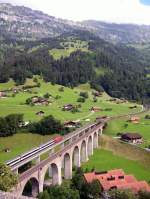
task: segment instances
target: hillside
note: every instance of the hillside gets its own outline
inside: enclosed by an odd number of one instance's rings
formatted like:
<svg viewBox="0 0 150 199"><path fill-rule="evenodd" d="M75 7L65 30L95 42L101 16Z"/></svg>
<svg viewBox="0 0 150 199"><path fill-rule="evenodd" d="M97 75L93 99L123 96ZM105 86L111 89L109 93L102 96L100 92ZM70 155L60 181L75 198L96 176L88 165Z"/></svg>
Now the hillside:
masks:
<svg viewBox="0 0 150 199"><path fill-rule="evenodd" d="M26 39L32 40L41 38L50 37L55 37L60 35L64 33L70 33L74 30L86 30L107 41L115 43L122 43L127 44L132 43L136 43L140 44L145 43L150 43L150 26L142 25L141 26L132 24L123 24L107 23L99 21L92 20L77 22L56 18L54 16L50 16L39 11L33 10L29 8L21 6L14 6L10 4L4 3L0 3L0 30L1 34L4 38L9 37L9 38Z"/></svg>
<svg viewBox="0 0 150 199"><path fill-rule="evenodd" d="M21 39L25 38L29 39L33 39L33 40L37 38L52 37L57 36L65 32L69 32L74 29L74 23L66 20L58 19L52 16L50 16L39 11L34 11L31 9L26 7L20 6L13 6L10 4L0 3L0 30L4 37L7 36L14 38Z"/></svg>
<svg viewBox="0 0 150 199"><path fill-rule="evenodd" d="M83 21L82 23L86 28L91 30L92 31L98 36L103 39L110 42L117 43L125 43L123 44L136 43L140 44L145 43L150 43L150 26L146 25L125 24L106 23L104 22L92 20L87 20L89 21Z"/></svg>
<svg viewBox="0 0 150 199"><path fill-rule="evenodd" d="M0 118L4 117L9 114L15 114L19 113L24 115L24 122L35 121L33 122L41 120L45 116L52 115L63 123L70 120L75 121L80 121L83 125L90 122L94 121L96 117L101 116L113 116L122 115L122 113L127 114L133 112L137 112L141 110L141 106L134 103L120 101L119 105L115 101L111 101L112 98L105 93L98 97L96 97L97 101L94 102L92 93L97 91L91 89L89 84L83 84L78 86L73 89L64 86L64 91L60 91L61 85L53 85L49 82L45 82L38 77L36 77L39 83L40 83L40 87L37 87L35 82L31 79L27 79L24 85L20 86L16 86L14 81L12 79L7 83L0 84L0 90L7 90L7 97L0 98ZM0 137L0 161L8 160L23 152L41 144L45 142L50 139L50 136L41 136L37 134L32 134L25 131L18 132L18 133L12 136L8 137ZM49 99L50 103L48 106L43 105L32 105L26 104L26 100L31 97L36 96L43 97L47 93L51 94ZM77 107L80 103L80 107L77 112L67 111L62 110L63 106L67 104L71 104ZM88 97L84 103L77 101L80 96L80 92L88 92ZM99 111L93 113L90 109L93 107L96 107L100 109ZM5 148L11 148L11 153L6 153L2 150ZM37 115L38 111L43 111L45 115ZM132 106L137 106L134 110L129 109ZM33 85L33 88L28 89L26 88ZM18 142L22 145L12 144ZM14 89L18 90L14 93Z"/></svg>
<svg viewBox="0 0 150 199"><path fill-rule="evenodd" d="M128 46L118 43L111 43L101 38L94 32L86 28L83 31L83 25L49 16L41 12L32 10L25 7L13 6L10 4L0 4L1 30L2 36L0 42L0 82L5 83L11 78L18 84L24 84L26 78L30 78L34 75L42 75L45 81L63 85L70 87L74 87L80 84L89 82L93 87L99 90L104 90L111 96L141 101L146 103L150 96L149 63L149 59L148 52L145 48L143 49L136 48L134 44ZM120 27L127 31L128 28L120 25ZM109 35L107 32L105 35Z"/></svg>

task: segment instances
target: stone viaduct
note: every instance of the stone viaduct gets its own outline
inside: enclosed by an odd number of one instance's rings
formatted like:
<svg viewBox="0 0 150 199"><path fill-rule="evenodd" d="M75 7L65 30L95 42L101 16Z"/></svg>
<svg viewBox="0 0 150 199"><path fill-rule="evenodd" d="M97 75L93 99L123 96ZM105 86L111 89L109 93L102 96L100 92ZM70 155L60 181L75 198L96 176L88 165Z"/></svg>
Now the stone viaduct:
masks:
<svg viewBox="0 0 150 199"><path fill-rule="evenodd" d="M92 126L88 127L81 131L80 131L76 134L69 137L68 142L66 145L64 142L62 146L61 144L61 149L55 153L49 152L49 157L43 161L39 161L36 165L30 168L30 169L19 175L18 185L14 188L13 192L18 195L18 197L22 195L25 187L28 182L30 181L32 185L31 197L35 197L39 194L38 193L43 191L45 177L48 173L50 177L51 175L51 184L54 185L59 185L62 183L62 179L71 179L72 177L72 170L73 166L80 167L82 163L88 161L89 155L90 157L93 153L93 149L97 148L98 146L98 138L100 134L102 134L104 123L96 123Z"/></svg>

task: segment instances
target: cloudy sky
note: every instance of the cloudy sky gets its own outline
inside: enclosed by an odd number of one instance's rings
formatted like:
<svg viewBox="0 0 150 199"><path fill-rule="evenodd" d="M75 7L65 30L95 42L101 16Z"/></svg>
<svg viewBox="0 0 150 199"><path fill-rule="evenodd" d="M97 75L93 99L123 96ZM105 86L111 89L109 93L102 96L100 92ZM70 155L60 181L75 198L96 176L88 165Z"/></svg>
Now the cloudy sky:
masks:
<svg viewBox="0 0 150 199"><path fill-rule="evenodd" d="M0 0L0 2L8 2L17 5L22 5L30 7L34 9L40 10L50 15L66 19L77 21L83 20L92 19L110 22L125 23L149 24L150 24L150 0Z"/></svg>

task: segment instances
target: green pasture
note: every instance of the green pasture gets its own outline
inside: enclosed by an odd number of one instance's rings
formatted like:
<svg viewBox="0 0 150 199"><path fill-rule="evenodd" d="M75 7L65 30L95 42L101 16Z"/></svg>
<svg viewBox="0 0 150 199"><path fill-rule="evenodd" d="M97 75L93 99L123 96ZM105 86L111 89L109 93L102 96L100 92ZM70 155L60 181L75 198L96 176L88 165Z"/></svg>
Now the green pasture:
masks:
<svg viewBox="0 0 150 199"><path fill-rule="evenodd" d="M97 149L94 151L94 155L90 157L89 161L87 163L83 164L83 168L85 169L88 168L89 170L89 171L94 168L95 168L96 171L103 171L115 169L122 169L124 170L126 174L132 174L139 180L145 180L149 182L150 180L150 166L149 169L145 167L143 163L138 161L132 160L129 159L124 157L122 153L122 156L121 156L113 154L113 152L107 150L101 149Z"/></svg>
<svg viewBox="0 0 150 199"><path fill-rule="evenodd" d="M61 44L64 49L60 49L54 48L56 49L49 50L50 55L52 55L56 60L61 58L62 57L67 57L73 52L79 50L87 52L88 50L88 42L84 41L76 40L72 41L66 41L61 43Z"/></svg>
<svg viewBox="0 0 150 199"><path fill-rule="evenodd" d="M137 124L132 123L127 120L131 119L128 117L120 119L116 119L109 122L107 127L104 131L104 134L109 135L114 137L117 136L117 133L122 132L120 133L127 132L136 132L140 133L143 137L144 138L144 142L140 145L138 146L144 147L148 147L146 146L150 145L150 120L146 119L145 120L145 115L149 114L150 116L150 111L139 115L140 119L140 122Z"/></svg>
<svg viewBox="0 0 150 199"><path fill-rule="evenodd" d="M32 89L32 93L23 92L19 92L14 98L11 92L9 94L10 97L4 98L0 98L0 116L5 116L9 114L16 113L20 113L24 114L25 121L29 121L38 120L42 117L35 115L39 111L45 111L45 116L51 114L58 119L62 121L69 120L78 120L85 121L86 119L93 120L99 115L104 115L113 116L125 114L133 112L128 108L134 104L128 102L126 103L118 104L109 101L110 97L104 93L102 97L97 97L97 103L93 102L92 90L88 84L84 84L77 87L73 89L65 87L63 92L59 92L60 85L53 85L50 83L46 83L39 79L40 84L41 82L41 87ZM47 92L52 95L51 99L50 97L51 105L45 106L41 105L37 106L31 106L25 104L27 98L34 96L42 96ZM72 103L71 104L75 105L79 104L77 100L81 91L86 91L89 93L89 97L85 103L79 103L83 106L80 108L80 112L74 113L67 111L62 111L63 105ZM89 110L92 106L96 107L100 107L104 111L93 113ZM34 83L31 79L27 79L26 86ZM139 111L142 107L138 106L134 111ZM58 94L61 98L56 100L55 98ZM105 111L106 108L111 108L111 111ZM6 85L10 84L12 82L8 82ZM3 87L7 87L4 85L3 83ZM12 86L13 88L13 83Z"/></svg>
<svg viewBox="0 0 150 199"><path fill-rule="evenodd" d="M3 162L9 160L26 151L33 149L33 148L38 146L48 141L53 137L49 135L45 136L40 135L36 134L26 133L20 133L9 137L0 137L0 162ZM3 150L7 148L11 149L10 150L10 152L4 152Z"/></svg>

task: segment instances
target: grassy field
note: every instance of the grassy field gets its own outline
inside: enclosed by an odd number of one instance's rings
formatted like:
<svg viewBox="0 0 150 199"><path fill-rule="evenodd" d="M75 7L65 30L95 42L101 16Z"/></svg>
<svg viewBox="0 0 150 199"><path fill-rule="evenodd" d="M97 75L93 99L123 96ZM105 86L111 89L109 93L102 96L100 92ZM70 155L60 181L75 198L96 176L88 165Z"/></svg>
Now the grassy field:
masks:
<svg viewBox="0 0 150 199"><path fill-rule="evenodd" d="M113 116L126 114L132 111L128 108L134 104L128 103L118 104L114 102L107 101L111 98L104 92L102 97L98 97L96 103L93 102L92 90L89 84L83 84L73 89L68 88L64 87L64 92L59 92L60 85L53 85L50 83L46 83L39 79L37 80L41 83L41 87L33 88L31 93L24 92L20 91L15 97L12 97L12 92L8 92L10 97L0 99L0 116L5 116L12 113L20 113L24 114L24 121L36 121L41 119L42 117L35 114L41 110L45 112L45 116L50 114L63 122L67 120L80 120L83 124L87 122L86 120L91 121L95 120L96 116L103 115ZM7 160L14 157L18 154L30 149L50 139L50 137L44 137L37 135L33 135L28 133L26 134L19 133L11 137L5 138L0 138L0 161ZM48 106L31 106L25 104L26 99L30 97L35 95L42 96L47 92L51 94L52 96L51 100L52 104ZM80 104L77 101L80 91L88 91L89 97L84 104L81 103L82 107L80 108L80 112L74 113L74 114L70 112L66 111L62 111L63 105L70 103L74 105ZM10 89L15 87L14 83L11 79L8 83L4 84L0 84L0 90ZM93 113L89 110L93 106L102 108L104 111ZM32 79L28 79L25 85L33 85L35 84ZM12 152L6 153L1 151L5 148L10 148ZM139 111L142 107L138 105L135 111ZM56 95L60 95L60 99L55 99ZM106 108L111 108L111 111L105 111Z"/></svg>
<svg viewBox="0 0 150 199"><path fill-rule="evenodd" d="M50 55L52 55L56 60L61 58L62 57L67 57L73 52L79 50L87 52L88 50L88 42L84 41L76 40L72 41L68 41L61 43L61 44L64 49L53 49L49 51Z"/></svg>
<svg viewBox="0 0 150 199"><path fill-rule="evenodd" d="M149 112L139 115L140 119L140 121L137 125L127 121L131 118L128 117L128 118L117 119L113 120L108 123L108 127L105 129L104 134L109 135L115 137L118 132L136 132L140 133L143 137L144 138L144 142L140 145L138 146L144 147L148 147L146 146L150 145L150 120L146 119L145 120L145 115L150 114L150 110Z"/></svg>
<svg viewBox="0 0 150 199"><path fill-rule="evenodd" d="M146 180L150 183L150 153L146 151L145 150L126 143L124 143L109 136L103 135L102 135L99 140L99 149L96 149L93 156L91 156L89 161L83 165L83 169L84 168L92 169L94 166L96 170L101 171L115 169L123 169L127 174L131 174L135 175L137 179L142 180Z"/></svg>
<svg viewBox="0 0 150 199"><path fill-rule="evenodd" d="M104 93L102 97L97 97L97 103L93 102L92 89L91 90L89 84L84 84L80 86L73 89L68 88L64 88L64 92L59 92L60 85L53 85L50 83L46 83L39 79L40 84L41 82L41 87L39 88L34 88L32 89L32 93L19 92L15 97L11 97L12 93L8 93L10 97L0 99L0 116L4 116L11 113L23 113L24 115L25 121L36 120L38 120L42 118L35 113L41 110L45 112L45 115L49 115L51 114L58 119L62 121L69 120L79 120L83 121L88 118L88 119L93 120L99 115L104 115L113 116L131 113L131 110L128 108L134 104L129 103L117 104L114 102L107 101L111 98L110 97ZM51 94L53 99L49 99L52 101L52 104L48 106L41 106L43 105L35 106L30 106L25 104L27 98L37 95L42 97L47 92ZM81 103L82 106L79 112L73 114L73 113L66 111L62 111L63 104L64 105L70 103L74 105L80 104L77 101L77 100L81 91L86 91L89 93L89 97L86 101L85 103ZM100 107L104 111L93 113L89 110L92 106L96 107ZM12 82L12 87L14 87L12 80L11 82L6 83L6 85L3 84L3 88L7 88L8 84L11 89L11 84ZM25 85L33 84L32 80L28 79L28 81ZM133 111L137 111L141 109L140 105ZM60 99L55 99L56 95L60 95ZM113 110L109 111L105 111L106 108L110 108Z"/></svg>
<svg viewBox="0 0 150 199"><path fill-rule="evenodd" d="M47 136L42 136L37 134L25 133L21 133L14 135L10 137L2 138L0 138L0 162L4 162L5 161L13 158L20 154L25 152L26 151L30 150L35 147L41 145L41 144L46 142L52 138L53 137L49 135ZM7 153L2 150L6 148L9 148L10 150L11 151Z"/></svg>
<svg viewBox="0 0 150 199"><path fill-rule="evenodd" d="M150 180L150 166L149 169L144 166L143 164L138 161L132 160L129 159L124 157L123 155L121 156L113 154L113 152L106 150L102 149L98 149L94 151L94 155L90 157L89 161L83 165L84 170L85 169L88 168L90 171L93 167L94 168L98 171L104 171L114 169L122 169L124 170L126 174L132 174L139 180L145 180L149 182Z"/></svg>

